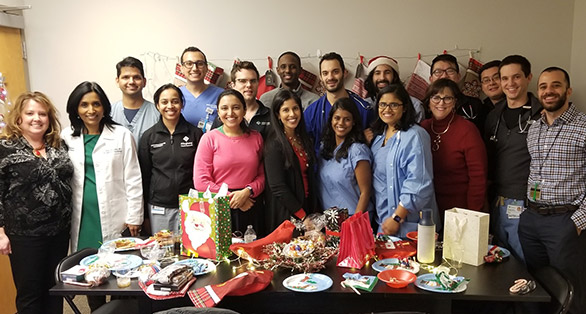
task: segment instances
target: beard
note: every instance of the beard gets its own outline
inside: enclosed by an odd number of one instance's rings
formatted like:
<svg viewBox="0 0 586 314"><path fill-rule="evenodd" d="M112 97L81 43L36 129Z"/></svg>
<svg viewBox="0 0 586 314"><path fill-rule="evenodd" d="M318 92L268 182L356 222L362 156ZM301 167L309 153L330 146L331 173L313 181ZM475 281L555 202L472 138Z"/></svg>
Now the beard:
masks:
<svg viewBox="0 0 586 314"><path fill-rule="evenodd" d="M374 83L376 84L374 84L377 91L377 93L383 88L390 85L390 82L387 80L379 80ZM382 87L379 88L378 85L381 83L385 83L386 85Z"/></svg>
<svg viewBox="0 0 586 314"><path fill-rule="evenodd" d="M542 105L545 110L549 112L555 112L562 108L566 102L567 98L567 89L562 95L558 95L558 99L555 103L551 104L547 104L542 101ZM552 95L552 92L548 94L544 95L543 94L542 99L544 98Z"/></svg>

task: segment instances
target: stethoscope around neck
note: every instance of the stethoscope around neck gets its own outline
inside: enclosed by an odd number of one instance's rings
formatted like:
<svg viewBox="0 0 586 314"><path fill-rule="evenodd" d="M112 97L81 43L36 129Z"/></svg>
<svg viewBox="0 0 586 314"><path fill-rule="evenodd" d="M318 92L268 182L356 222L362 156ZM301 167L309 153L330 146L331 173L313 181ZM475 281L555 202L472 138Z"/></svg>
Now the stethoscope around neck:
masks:
<svg viewBox="0 0 586 314"><path fill-rule="evenodd" d="M528 131L529 127L536 121L531 119L532 118L531 111L530 113L531 107L529 106L523 106L523 109L529 109L528 117L526 122L525 123L523 127L522 124L522 119L521 121L522 112L518 117L518 129L520 129L516 132L519 134L524 134L528 133ZM501 111L495 127L492 136L490 136L489 140L493 142L498 142L497 134L499 129L504 109Z"/></svg>

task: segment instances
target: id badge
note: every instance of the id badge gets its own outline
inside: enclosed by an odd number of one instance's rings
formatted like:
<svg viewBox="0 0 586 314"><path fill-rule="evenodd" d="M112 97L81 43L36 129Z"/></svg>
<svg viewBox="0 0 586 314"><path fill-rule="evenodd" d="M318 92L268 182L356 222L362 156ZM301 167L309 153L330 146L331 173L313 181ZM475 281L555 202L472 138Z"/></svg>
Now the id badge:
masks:
<svg viewBox="0 0 586 314"><path fill-rule="evenodd" d="M151 213L154 215L164 215L165 213L165 208L157 206L152 206L151 209Z"/></svg>
<svg viewBox="0 0 586 314"><path fill-rule="evenodd" d="M198 123L197 128L198 126L198 128L203 130L204 128L205 123L204 120L200 120Z"/></svg>
<svg viewBox="0 0 586 314"><path fill-rule="evenodd" d="M542 182L540 181L535 181L531 184L530 191L530 196L529 194L530 200L534 201L541 200L541 194Z"/></svg>
<svg viewBox="0 0 586 314"><path fill-rule="evenodd" d="M511 204L507 206L507 215L508 219L519 219L520 215L523 211L523 207L524 206Z"/></svg>

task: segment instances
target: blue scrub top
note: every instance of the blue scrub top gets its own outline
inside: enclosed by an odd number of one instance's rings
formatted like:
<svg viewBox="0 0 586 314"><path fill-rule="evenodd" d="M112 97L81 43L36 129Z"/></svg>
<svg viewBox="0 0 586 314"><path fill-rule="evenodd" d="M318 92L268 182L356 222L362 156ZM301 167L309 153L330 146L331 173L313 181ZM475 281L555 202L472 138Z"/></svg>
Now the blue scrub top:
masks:
<svg viewBox="0 0 586 314"><path fill-rule="evenodd" d="M373 155L373 186L379 231L383 231L380 226L384 220L392 216L399 204L406 208L409 213L396 235L404 238L408 232L417 230L417 226L419 219L419 212L424 209L430 209L438 228L439 218L433 183L433 172L430 139L426 131L421 127L414 125L406 131L399 131L382 146L385 132L375 137L371 148Z"/></svg>
<svg viewBox="0 0 586 314"><path fill-rule="evenodd" d="M339 162L334 158L326 160L319 156L319 194L324 209L335 206L348 209L349 214L354 214L360 197L360 190L355 175L355 170L359 161L365 160L372 164L372 154L367 145L359 143L353 143L348 150L348 157L340 160ZM373 204L370 202L367 211L373 211ZM340 148L342 143L335 148L333 155L335 155Z"/></svg>
<svg viewBox="0 0 586 314"><path fill-rule="evenodd" d="M186 86L179 87L185 99L185 103L182 112L183 115L186 120L193 125L201 129L204 133L210 130L214 121L218 115L217 112L217 105L216 105L218 96L225 90L214 85L208 85L205 91L196 98L192 93L187 90Z"/></svg>

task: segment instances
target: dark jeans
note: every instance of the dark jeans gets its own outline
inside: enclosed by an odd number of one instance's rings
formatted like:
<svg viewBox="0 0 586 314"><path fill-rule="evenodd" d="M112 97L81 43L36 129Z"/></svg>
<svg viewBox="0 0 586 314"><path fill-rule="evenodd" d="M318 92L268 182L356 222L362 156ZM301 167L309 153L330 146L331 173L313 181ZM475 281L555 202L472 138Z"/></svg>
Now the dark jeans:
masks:
<svg viewBox="0 0 586 314"><path fill-rule="evenodd" d="M582 231L578 237L576 226L571 219L573 212L560 214L544 215L539 214L527 208L521 215L518 228L519 236L525 258L529 271L533 272L546 265L551 265L561 272L572 282L575 292L572 305L569 312L575 314L582 313L586 308L586 273L583 269L586 264L586 231Z"/></svg>
<svg viewBox="0 0 586 314"><path fill-rule="evenodd" d="M63 300L61 296L49 296L48 290L55 285L54 274L56 268L59 262L67 255L69 239L69 229L67 231L55 236L44 236L40 237L8 235L13 253L9 255L14 282L17 290L16 305L19 314L61 314L63 310Z"/></svg>

